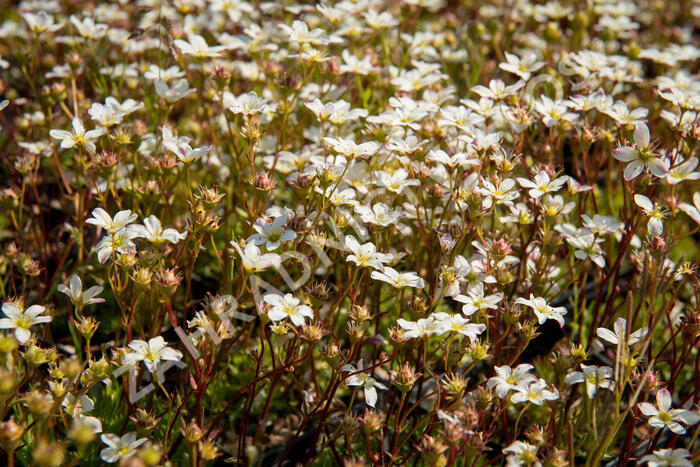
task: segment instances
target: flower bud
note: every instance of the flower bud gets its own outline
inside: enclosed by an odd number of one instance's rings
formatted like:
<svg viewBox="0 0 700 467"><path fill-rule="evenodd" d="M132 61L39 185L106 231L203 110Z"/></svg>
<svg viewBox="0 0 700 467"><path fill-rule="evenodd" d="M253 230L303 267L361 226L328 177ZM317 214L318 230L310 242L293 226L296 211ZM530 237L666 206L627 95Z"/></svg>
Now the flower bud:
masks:
<svg viewBox="0 0 700 467"><path fill-rule="evenodd" d="M25 404L29 411L37 418L42 418L48 415L51 411L53 407L53 398L48 394L37 391L32 391L25 397Z"/></svg>
<svg viewBox="0 0 700 467"><path fill-rule="evenodd" d="M356 435L360 425L358 418L351 414L343 417L342 424L342 428L346 436L351 439Z"/></svg>
<svg viewBox="0 0 700 467"><path fill-rule="evenodd" d="M428 435L423 435L419 449L423 454L423 458L428 466L443 467L446 463L446 459L443 453L449 447L442 443L442 441L436 437Z"/></svg>
<svg viewBox="0 0 700 467"><path fill-rule="evenodd" d="M443 391L447 393L449 397L454 398L459 398L465 389L467 384L467 380L466 380L459 374L452 374L447 376L443 379L441 383Z"/></svg>
<svg viewBox="0 0 700 467"><path fill-rule="evenodd" d="M348 326L347 331L350 337L351 343L355 343L361 340L365 335L366 331L362 323L354 322L356 321L351 321Z"/></svg>
<svg viewBox="0 0 700 467"><path fill-rule="evenodd" d="M92 337L100 324L92 317L82 317L77 324L77 328L80 333L86 341L89 341Z"/></svg>
<svg viewBox="0 0 700 467"><path fill-rule="evenodd" d="M375 432L381 429L383 425L384 421L383 415L371 410L366 409L364 415L360 420L361 420L363 426L363 430L366 434L370 434Z"/></svg>
<svg viewBox="0 0 700 467"><path fill-rule="evenodd" d="M42 438L36 442L32 450L32 454L33 458L40 467L57 467L64 463L65 457L65 445L58 442L50 442L47 440Z"/></svg>
<svg viewBox="0 0 700 467"><path fill-rule="evenodd" d="M349 314L350 319L357 322L362 322L370 320L371 316L367 307L363 305L352 305Z"/></svg>
<svg viewBox="0 0 700 467"><path fill-rule="evenodd" d="M324 329L319 325L313 324L303 326L302 330L302 334L303 338L311 342L318 342L323 338L324 334Z"/></svg>
<svg viewBox="0 0 700 467"><path fill-rule="evenodd" d="M219 455L217 447L209 440L201 440L198 445L199 452L201 456L204 461L209 461L215 459Z"/></svg>
<svg viewBox="0 0 700 467"><path fill-rule="evenodd" d="M200 441L203 436L203 430L197 425L195 421L191 421L191 422L185 425L180 429L187 442L194 443Z"/></svg>
<svg viewBox="0 0 700 467"><path fill-rule="evenodd" d="M409 363L404 363L399 371L391 370L391 380L392 384L396 385L398 390L403 393L410 391L416 381L421 375L421 373L417 373L407 364Z"/></svg>
<svg viewBox="0 0 700 467"><path fill-rule="evenodd" d="M0 422L0 445L7 451L13 451L19 441L24 433L24 428L20 425L14 422L14 418L12 416L9 421Z"/></svg>

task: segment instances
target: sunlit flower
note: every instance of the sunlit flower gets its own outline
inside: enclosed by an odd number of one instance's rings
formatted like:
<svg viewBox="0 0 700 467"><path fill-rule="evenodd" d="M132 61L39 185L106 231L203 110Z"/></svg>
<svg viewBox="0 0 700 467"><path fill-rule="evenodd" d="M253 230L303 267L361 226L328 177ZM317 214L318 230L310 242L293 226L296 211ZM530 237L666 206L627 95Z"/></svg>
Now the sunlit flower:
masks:
<svg viewBox="0 0 700 467"><path fill-rule="evenodd" d="M123 459L128 459L132 457L136 454L138 447L145 443L148 439L144 438L136 439L136 433L128 433L120 437L117 435L110 433L105 433L100 438L107 447L100 451L100 456L102 460L108 463L115 463Z"/></svg>
<svg viewBox="0 0 700 467"><path fill-rule="evenodd" d="M537 405L541 405L546 401L557 400L559 397L559 392L553 387L553 391L547 390L547 383L541 378L525 386L522 385L515 388L515 393L511 396L511 401L516 404L522 402L528 402Z"/></svg>
<svg viewBox="0 0 700 467"><path fill-rule="evenodd" d="M611 331L605 328L597 328L597 336L609 343L615 345L619 345L623 344L627 346L630 346L640 341L648 332L648 328L642 328L627 335L627 321L623 318L618 318L614 324L614 332Z"/></svg>
<svg viewBox="0 0 700 467"><path fill-rule="evenodd" d="M103 290L103 287L99 286L93 286L84 291L83 288L82 282L79 276L74 275L70 278L68 287L63 284L60 284L56 287L58 292L66 294L70 299L74 306L81 308L87 305L100 303L104 303L104 299L97 297Z"/></svg>
<svg viewBox="0 0 700 467"><path fill-rule="evenodd" d="M371 276L373 279L385 282L396 288L411 287L421 289L425 287L425 281L414 272L399 272L389 267L385 266L382 271L372 271Z"/></svg>
<svg viewBox="0 0 700 467"><path fill-rule="evenodd" d="M274 219L271 223L259 218L255 222L253 227L257 233L250 236L246 242L251 242L257 245L265 245L268 250L276 250L283 242L287 242L295 239L297 235L294 231L286 228L288 221L288 215L285 213Z"/></svg>
<svg viewBox="0 0 700 467"><path fill-rule="evenodd" d="M350 364L343 365L342 371L352 373L345 379L345 383L349 386L360 386L363 388L365 396L365 401L367 405L374 408L378 398L377 389L386 390L386 386L378 382L373 378L371 376L369 372L365 372L362 359L357 362L357 367Z"/></svg>
<svg viewBox="0 0 700 467"><path fill-rule="evenodd" d="M671 409L672 401L670 392L667 389L663 388L657 391L656 398L656 406L646 402L638 403L638 407L643 414L649 418L648 423L652 426L660 429L667 428L673 432L681 435L686 433L686 429L680 424L681 422L690 425L694 425L700 422L700 415L696 412L683 409Z"/></svg>
<svg viewBox="0 0 700 467"><path fill-rule="evenodd" d="M495 389L497 394L501 399L505 398L506 394L510 391L522 386L526 386L532 382L538 380L535 376L529 373L534 367L532 365L523 363L514 368L507 366L495 366L494 369L496 376L490 378L486 384L489 389Z"/></svg>
<svg viewBox="0 0 700 467"><path fill-rule="evenodd" d="M617 159L623 162L627 162L624 173L624 178L629 181L637 177L645 169L654 176L659 177L664 177L668 172L668 166L667 162L656 155L651 147L650 136L648 127L643 123L638 123L635 128L634 137L635 146L625 146L618 148L613 151L613 156Z"/></svg>
<svg viewBox="0 0 700 467"><path fill-rule="evenodd" d="M691 454L687 449L679 448L673 449L667 448L657 450L650 454L646 455L638 460L642 464L646 463L650 467L692 467L693 465L689 459L691 458Z"/></svg>
<svg viewBox="0 0 700 467"><path fill-rule="evenodd" d="M565 381L567 385L582 383L585 383L587 394L589 398L593 398L598 388L613 390L616 384L611 379L613 376L613 372L612 368L605 366L586 365L582 363L581 366L582 372L573 372L567 375Z"/></svg>
<svg viewBox="0 0 700 467"><path fill-rule="evenodd" d="M635 204L641 208L645 215L650 216L647 225L647 229L650 235L659 236L663 233L664 226L663 225L663 219L665 215L664 211L658 203L654 204L645 195L636 194L634 197Z"/></svg>
<svg viewBox="0 0 700 467"><path fill-rule="evenodd" d="M538 447L522 441L515 441L505 448L504 448L502 452L507 455L507 467L516 467L523 466L538 465L537 458L537 453Z"/></svg>
<svg viewBox="0 0 700 467"><path fill-rule="evenodd" d="M136 362L143 361L149 372L153 373L157 371L162 361L179 361L183 356L181 352L168 346L162 336L151 338L148 342L141 340L134 340L127 346L134 351L129 353L124 358L124 362L128 364Z"/></svg>
<svg viewBox="0 0 700 467"><path fill-rule="evenodd" d="M113 219L103 208L97 208L92 211L93 217L86 220L86 223L101 227L111 234L114 234L121 230L129 224L135 221L139 217L130 210L124 210L117 212Z"/></svg>
<svg viewBox="0 0 700 467"><path fill-rule="evenodd" d="M268 253L262 254L259 247L252 243L247 243L243 250L236 242L232 241L231 243L232 247L236 250L240 257L244 267L249 272L260 272L273 267L279 267L281 263L281 259L279 255L272 253Z"/></svg>
<svg viewBox="0 0 700 467"><path fill-rule="evenodd" d="M268 294L263 297L263 301L271 305L271 309L267 313L269 318L273 321L278 321L289 318L296 327L305 325L305 318L313 319L314 315L313 311L308 305L301 305L299 299L288 293L283 296L278 294Z"/></svg>
<svg viewBox="0 0 700 467"><path fill-rule="evenodd" d="M72 121L73 132L69 132L64 130L51 130L49 133L51 137L61 141L60 147L63 149L69 149L77 146L82 147L91 154L96 153L96 144L92 141L105 134L106 130L104 127L98 127L92 130L86 131L82 121L78 118L74 118Z"/></svg>
<svg viewBox="0 0 700 467"><path fill-rule="evenodd" d="M221 52L226 47L222 46L209 46L204 38L200 35L190 34L187 41L180 39L175 39L173 42L175 46L179 49L182 54L200 58L212 58L221 56Z"/></svg>
<svg viewBox="0 0 700 467"><path fill-rule="evenodd" d="M135 238L146 238L150 243L159 244L167 241L173 244L179 243L177 241L183 240L187 237L187 233L181 233L173 228L163 228L159 219L156 216L152 215L143 219L143 225L130 225L129 228L134 234L136 234Z"/></svg>
<svg viewBox="0 0 700 467"><path fill-rule="evenodd" d="M352 262L360 267L371 267L380 271L384 268L383 264L391 261L393 255L377 252L376 247L373 243L367 243L360 245L356 238L351 235L345 236L345 248L353 254L347 255L347 261Z"/></svg>
<svg viewBox="0 0 700 467"><path fill-rule="evenodd" d="M567 311L565 307L553 307L548 304L544 298L540 297L536 297L531 294L529 299L520 298L516 299L515 304L519 304L527 306L532 309L538 319L539 324L543 324L547 319L552 319L558 322L563 327L565 323L563 316L566 315Z"/></svg>
<svg viewBox="0 0 700 467"><path fill-rule="evenodd" d="M39 305L32 305L24 310L23 305L5 301L2 305L2 311L6 317L0 319L0 329L14 329L14 336L20 344L24 344L30 339L31 335L30 328L36 324L48 323L52 321L52 316L42 316L46 307Z"/></svg>

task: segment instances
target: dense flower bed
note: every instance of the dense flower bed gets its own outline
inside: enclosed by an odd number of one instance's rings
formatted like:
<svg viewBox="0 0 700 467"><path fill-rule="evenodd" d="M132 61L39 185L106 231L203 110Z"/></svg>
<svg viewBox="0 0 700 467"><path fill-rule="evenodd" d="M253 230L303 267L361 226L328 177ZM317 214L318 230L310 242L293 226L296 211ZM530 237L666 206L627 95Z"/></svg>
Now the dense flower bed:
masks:
<svg viewBox="0 0 700 467"><path fill-rule="evenodd" d="M700 461L700 314L698 307L700 84L699 2L592 0L531 1L349 0L315 4L221 0L148 0L101 2L29 0L0 9L0 370L0 462L4 465L208 465L226 461L241 465L531 465L693 465Z"/></svg>

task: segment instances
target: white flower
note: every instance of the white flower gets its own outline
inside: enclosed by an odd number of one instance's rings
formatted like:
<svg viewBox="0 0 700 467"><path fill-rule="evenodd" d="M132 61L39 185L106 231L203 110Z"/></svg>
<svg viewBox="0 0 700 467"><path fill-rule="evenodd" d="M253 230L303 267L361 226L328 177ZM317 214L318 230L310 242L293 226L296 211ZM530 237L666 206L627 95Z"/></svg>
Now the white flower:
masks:
<svg viewBox="0 0 700 467"><path fill-rule="evenodd" d="M257 233L250 236L246 241L259 245L265 245L268 250L275 250L284 242L290 241L295 239L297 235L293 230L286 229L288 218L287 212L275 218L271 223L259 218L255 222L253 227Z"/></svg>
<svg viewBox="0 0 700 467"><path fill-rule="evenodd" d="M127 346L134 351L127 354L124 358L124 362L128 364L143 361L149 372L153 373L157 371L161 361L178 361L183 357L180 351L170 348L161 336L150 338L148 342L141 340L134 340Z"/></svg>
<svg viewBox="0 0 700 467"><path fill-rule="evenodd" d="M69 19L78 31L78 32L83 38L90 39L99 39L105 36L108 30L108 25L101 23L95 23L91 17L86 17L81 20L72 14Z"/></svg>
<svg viewBox="0 0 700 467"><path fill-rule="evenodd" d="M503 100L507 97L515 94L525 85L525 81L519 81L513 85L507 86L505 84L501 79L491 79L488 88L482 85L477 85L470 90L482 97L497 101Z"/></svg>
<svg viewBox="0 0 700 467"><path fill-rule="evenodd" d="M152 215L145 218L142 225L132 225L128 227L135 235L135 238L145 238L150 242L156 244L160 244L166 241L175 244L187 237L186 233L181 233L173 228L169 228L163 229L160 221L156 216Z"/></svg>
<svg viewBox="0 0 700 467"><path fill-rule="evenodd" d="M546 63L537 60L537 57L535 53L531 51L527 51L521 58L516 55L505 52L505 57L507 61L499 64L499 68L505 71L515 74L524 80L528 80L531 76L532 72L536 71L542 67Z"/></svg>
<svg viewBox="0 0 700 467"><path fill-rule="evenodd" d="M308 26L305 22L298 20L294 20L291 27L280 23L279 26L288 36L290 42L293 42L300 46L305 44L318 45L326 44L330 41L326 32L319 28L309 30Z"/></svg>
<svg viewBox="0 0 700 467"><path fill-rule="evenodd" d="M268 317L273 321L279 321L288 317L295 326L303 326L305 323L305 316L313 320L314 316L313 310L308 305L301 305L299 299L288 293L283 296L278 294L268 294L263 297L263 301L273 306L268 312Z"/></svg>
<svg viewBox="0 0 700 467"><path fill-rule="evenodd" d="M342 371L351 373L351 375L346 378L345 381L348 386L359 386L363 387L365 396L365 401L367 405L374 408L377 401L377 389L383 390L387 389L384 385L378 382L373 378L371 377L369 372L364 372L363 359L357 362L357 368L352 365L347 364L342 367Z"/></svg>
<svg viewBox="0 0 700 467"><path fill-rule="evenodd" d="M624 227L624 223L618 221L615 217L609 216L602 216L596 213L592 219L584 213L581 217L583 221L583 225L594 234L600 235L613 233L619 231Z"/></svg>
<svg viewBox="0 0 700 467"><path fill-rule="evenodd" d="M496 376L490 378L487 383L488 390L495 388L498 396L503 400L509 391L536 381L536 377L528 372L534 368L531 364L523 363L514 368L507 366L494 366Z"/></svg>
<svg viewBox="0 0 700 467"><path fill-rule="evenodd" d="M530 307L537 316L539 324L543 324L546 320L551 319L555 320L563 327L565 322L563 316L566 315L567 311L565 307L552 307L541 297L534 297L534 295L530 294L530 299L518 298L515 302L515 304L521 304Z"/></svg>
<svg viewBox="0 0 700 467"><path fill-rule="evenodd" d="M382 227L386 227L393 224L396 224L402 215L401 211L391 210L390 207L383 203L376 203L371 207L367 206L357 205L354 208L355 212L361 215L361 220L366 223L377 225Z"/></svg>
<svg viewBox="0 0 700 467"><path fill-rule="evenodd" d="M345 237L345 248L353 253L349 255L346 260L352 262L360 267L371 267L375 269L382 270L384 269L383 263L389 263L394 257L390 254L381 253L376 251L376 246L372 243L366 243L361 246L354 236L350 235Z"/></svg>
<svg viewBox="0 0 700 467"><path fill-rule="evenodd" d="M618 318L614 324L614 332L602 327L597 329L597 336L611 344L618 345L624 344L630 346L636 343L648 333L648 328L642 328L628 335L626 329L627 323L624 318Z"/></svg>
<svg viewBox="0 0 700 467"><path fill-rule="evenodd" d="M378 68L372 65L372 58L370 55L366 55L360 59L346 49L344 49L341 54L344 63L340 65L339 69L343 73L354 73L360 75L367 75L378 70Z"/></svg>
<svg viewBox="0 0 700 467"><path fill-rule="evenodd" d="M96 144L92 141L103 135L107 130L103 127L98 127L92 130L86 131L82 121L78 117L72 119L72 125L73 131L69 132L64 130L50 130L49 135L53 138L61 141L60 147L64 149L72 148L76 146L81 146L92 155L96 152Z"/></svg>
<svg viewBox="0 0 700 467"><path fill-rule="evenodd" d="M162 129L162 142L165 147L176 155L178 159L184 163L191 163L199 159L208 153L214 146L204 146L193 149L189 144L189 138L185 137L175 137L170 126L164 125Z"/></svg>
<svg viewBox="0 0 700 467"><path fill-rule="evenodd" d="M552 391L547 390L547 383L541 378L535 382L533 382L526 386L517 386L515 389L516 393L512 395L511 401L516 404L522 402L529 402L538 405L542 405L542 403L548 400L557 400L559 397L559 392L554 387Z"/></svg>
<svg viewBox="0 0 700 467"><path fill-rule="evenodd" d="M64 24L62 23L54 23L54 17L46 12L44 11L38 11L36 14L28 12L22 13L21 15L27 23L28 27L36 34L41 34L46 31L54 32L62 28Z"/></svg>
<svg viewBox="0 0 700 467"><path fill-rule="evenodd" d="M33 305L26 309L21 308L17 304L5 301L2 305L2 311L7 318L0 318L0 329L14 329L14 336L20 344L24 344L30 339L31 335L30 327L36 324L47 323L52 321L52 316L41 316L46 307L39 305Z"/></svg>
<svg viewBox="0 0 700 467"><path fill-rule="evenodd" d="M680 448L674 449L668 448L666 449L660 449L655 451L651 454L646 455L639 460L641 464L648 463L648 467L692 467L693 465L689 458L691 457L691 453L686 449Z"/></svg>
<svg viewBox="0 0 700 467"><path fill-rule="evenodd" d="M135 433L128 433L121 437L111 433L106 433L101 436L101 441L108 446L100 451L100 456L102 460L108 463L115 463L123 459L128 459L136 453L137 448L148 440L145 438L141 438L137 440Z"/></svg>
<svg viewBox="0 0 700 467"><path fill-rule="evenodd" d="M172 80L177 78L181 78L185 76L185 72L181 70L178 66L173 66L166 69L162 69L156 65L150 63L146 72L144 72L144 78L152 81L161 80L166 83Z"/></svg>
<svg viewBox="0 0 700 467"><path fill-rule="evenodd" d="M388 173L384 171L379 171L375 172L377 179L375 183L378 186L383 187L392 192L398 194L402 193L403 189L408 186L419 186L420 182L416 179L408 179L408 172L403 169L398 169L392 173Z"/></svg>
<svg viewBox="0 0 700 467"><path fill-rule="evenodd" d="M382 113L378 116L371 116L367 118L368 122L376 124L383 124L393 126L406 126L414 130L419 130L421 126L418 122L427 116L428 112L421 106L412 99L407 97L399 97L401 98L390 97L389 102L393 109Z"/></svg>
<svg viewBox="0 0 700 467"><path fill-rule="evenodd" d="M114 234L136 220L138 216L136 214L132 214L131 210L123 210L116 213L113 219L103 208L97 208L92 211L93 217L86 220L86 223L101 227L111 234Z"/></svg>
<svg viewBox="0 0 700 467"><path fill-rule="evenodd" d="M484 296L484 287L482 283L478 283L467 291L467 295L458 295L452 298L457 301L463 303L462 311L465 315L470 316L476 312L491 309L498 309L497 305L503 298L503 294L499 293Z"/></svg>
<svg viewBox="0 0 700 467"><path fill-rule="evenodd" d="M698 164L698 160L696 157L692 157L684 161L677 161L676 165L670 169L666 177L666 180L669 185L675 185L686 180L696 180L700 179L700 172L694 171Z"/></svg>
<svg viewBox="0 0 700 467"><path fill-rule="evenodd" d="M490 209L493 205L502 204L508 206L512 205L512 200L518 198L519 194L515 186L515 181L507 177L496 185L482 178L483 188L477 188L477 192L486 197L483 202L482 205L484 209Z"/></svg>
<svg viewBox="0 0 700 467"><path fill-rule="evenodd" d="M486 325L471 323L470 320L459 314L452 315L447 313L434 313L434 317L438 324L439 331L437 332L440 334L447 332L455 332L468 337L472 342L477 340L478 336L486 330Z"/></svg>
<svg viewBox="0 0 700 467"><path fill-rule="evenodd" d="M401 318L397 320L397 324L406 331L404 335L407 339L420 338L427 338L434 334L440 332L441 328L440 324L432 315L427 318L420 319L416 322L408 321Z"/></svg>
<svg viewBox="0 0 700 467"><path fill-rule="evenodd" d="M74 275L70 278L68 287L63 284L60 284L56 287L58 292L66 294L70 299L74 306L81 308L87 305L100 303L104 302L104 299L95 297L103 291L103 287L99 286L95 286L91 287L85 291L82 290L83 288L82 282L79 276Z"/></svg>
<svg viewBox="0 0 700 467"><path fill-rule="evenodd" d="M613 151L613 156L618 160L628 163L624 172L624 178L629 181L637 177L645 169L656 177L664 177L668 172L668 165L666 161L657 157L651 147L649 130L645 123L637 123L635 127L634 136L635 146L625 146L618 148Z"/></svg>
<svg viewBox="0 0 700 467"><path fill-rule="evenodd" d="M509 467L517 467L525 465L529 466L540 465L537 461L537 453L538 447L522 441L515 441L502 450L504 454L508 454L506 466Z"/></svg>
<svg viewBox="0 0 700 467"><path fill-rule="evenodd" d="M605 260L602 249L600 246L604 239L599 238L593 233L585 229L577 229L577 235L564 235L568 243L576 249L574 255L577 259L582 260L590 259L595 264L601 268L605 266Z"/></svg>
<svg viewBox="0 0 700 467"><path fill-rule="evenodd" d="M195 92L195 88L189 88L189 84L185 77L174 82L171 87L164 81L160 79L156 80L154 83L156 94L160 97L171 103L181 99L186 96Z"/></svg>
<svg viewBox="0 0 700 467"><path fill-rule="evenodd" d="M99 264L104 264L114 253L122 253L122 254L135 249L135 245L132 240L138 236L131 229L123 228L115 233L107 235L101 239L99 243L95 247L97 251Z"/></svg>
<svg viewBox="0 0 700 467"><path fill-rule="evenodd" d="M100 420L95 417L85 415L85 413L89 412L94 409L94 403L88 396L84 394L77 398L71 393L67 393L63 400L62 405L71 416L78 419L80 423L84 424L88 427L95 433L100 433L102 430L102 425Z"/></svg>
<svg viewBox="0 0 700 467"><path fill-rule="evenodd" d="M95 102L91 106L88 110L88 112L92 119L102 126L107 128L121 123L126 113L116 109L110 106Z"/></svg>
<svg viewBox="0 0 700 467"><path fill-rule="evenodd" d="M368 111L362 108L350 109L350 103L344 100L341 100L324 104L317 98L312 101L305 103L305 107L312 111L321 122L328 120L335 125L343 124L348 121L352 121L368 115Z"/></svg>
<svg viewBox="0 0 700 467"><path fill-rule="evenodd" d="M457 167L476 167L480 165L480 162L476 159L472 159L463 153L456 153L451 156L444 151L439 149L435 150L431 150L427 155L425 160L429 161L434 161L439 163L452 170Z"/></svg>
<svg viewBox="0 0 700 467"><path fill-rule="evenodd" d="M484 122L484 118L480 115L465 107L461 106L446 106L439 111L442 118L438 120L438 125L441 127L455 127L463 131L469 132L476 126L480 125Z"/></svg>
<svg viewBox="0 0 700 467"><path fill-rule="evenodd" d="M369 142L358 144L353 141L340 138L336 138L324 137L324 142L331 147L334 152L341 154L350 159L360 157L368 157L373 155L379 150L379 144L375 142Z"/></svg>
<svg viewBox="0 0 700 467"><path fill-rule="evenodd" d="M371 276L372 279L383 281L391 285L396 288L411 287L421 289L425 287L425 281L414 272L399 272L389 267L384 267L382 271L372 271Z"/></svg>
<svg viewBox="0 0 700 467"><path fill-rule="evenodd" d="M657 407L647 402L638 403L638 407L643 414L649 418L648 423L652 426L659 429L668 428L673 432L681 435L686 433L685 428L678 422L682 422L688 425L694 425L700 422L700 415L696 412L683 409L671 409L672 402L671 393L664 388L657 391L656 397Z"/></svg>
<svg viewBox="0 0 700 467"><path fill-rule="evenodd" d="M337 189L333 190L329 189L324 190L319 186L315 186L315 192L325 195L331 204L335 206L346 205L356 206L359 202L355 200L356 194L355 190L351 188L347 188L341 191Z"/></svg>
<svg viewBox="0 0 700 467"><path fill-rule="evenodd" d="M589 398L593 398L598 388L603 388L613 390L616 384L611 379L613 375L613 369L607 366L586 365L582 363L581 366L582 372L573 372L567 375L565 379L566 384L569 385L585 382L587 394Z"/></svg>
<svg viewBox="0 0 700 467"><path fill-rule="evenodd" d="M700 224L700 192L696 192L693 196L693 205L686 203L681 203L679 207L680 209L693 219L696 223Z"/></svg>
<svg viewBox="0 0 700 467"><path fill-rule="evenodd" d="M560 100L562 99L555 100L543 95L539 100L534 102L534 107L536 111L542 115L542 120L546 127L550 127L556 125L561 120L569 122L573 122L578 119L578 115L568 111L568 101Z"/></svg>
<svg viewBox="0 0 700 467"><path fill-rule="evenodd" d="M281 263L281 259L279 255L272 253L261 254L261 251L259 247L252 243L247 243L243 250L235 241L231 241L230 243L240 256L245 270L249 272L261 272L272 267L278 268Z"/></svg>
<svg viewBox="0 0 700 467"><path fill-rule="evenodd" d="M177 39L173 41L174 45L178 48L183 55L190 55L201 58L206 58L221 57L221 51L226 48L223 46L209 46L206 41L202 36L193 34L188 34L188 41Z"/></svg>
<svg viewBox="0 0 700 467"><path fill-rule="evenodd" d="M517 180L520 185L525 188L531 188L528 192L532 198L539 198L547 193L559 191L566 182L566 178L561 177L551 180L546 171L540 171L534 178L534 182L525 178L518 178Z"/></svg>
<svg viewBox="0 0 700 467"><path fill-rule="evenodd" d="M656 237L662 235L664 226L663 225L664 212L661 206L657 203L653 204L645 195L636 194L634 197L635 202L649 218L647 225L647 229L649 234Z"/></svg>
<svg viewBox="0 0 700 467"><path fill-rule="evenodd" d="M253 91L247 93L236 97L231 102L227 102L229 111L235 114L241 114L249 116L264 112L270 107L267 104L268 100L260 97Z"/></svg>

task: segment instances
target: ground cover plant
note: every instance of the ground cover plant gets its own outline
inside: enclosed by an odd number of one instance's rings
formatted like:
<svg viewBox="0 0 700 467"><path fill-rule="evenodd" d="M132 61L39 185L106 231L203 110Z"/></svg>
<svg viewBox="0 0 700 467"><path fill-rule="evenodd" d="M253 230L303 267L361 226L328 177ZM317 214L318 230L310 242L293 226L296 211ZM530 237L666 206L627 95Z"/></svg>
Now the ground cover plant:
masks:
<svg viewBox="0 0 700 467"><path fill-rule="evenodd" d="M529 466L697 465L700 460L700 312L698 308L700 83L698 79L700 8L698 1L539 0L365 0L318 3L175 0L96 1L30 0L1 3L0 23L0 464L12 466L164 465Z"/></svg>

